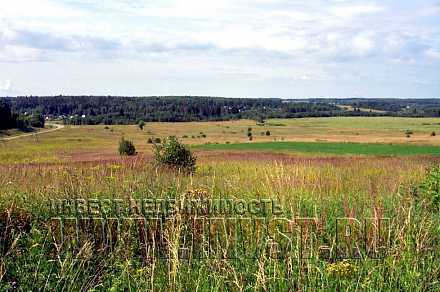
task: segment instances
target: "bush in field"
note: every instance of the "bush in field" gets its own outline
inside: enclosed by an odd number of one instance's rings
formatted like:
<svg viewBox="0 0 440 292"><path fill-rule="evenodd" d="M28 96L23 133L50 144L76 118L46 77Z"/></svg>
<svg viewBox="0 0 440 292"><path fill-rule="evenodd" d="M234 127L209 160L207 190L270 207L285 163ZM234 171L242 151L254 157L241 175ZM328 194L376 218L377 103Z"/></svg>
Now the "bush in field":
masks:
<svg viewBox="0 0 440 292"><path fill-rule="evenodd" d="M428 204L435 209L438 210L440 209L440 165L437 166L429 170L427 176L424 181L421 185L421 189L423 196L423 198L427 200Z"/></svg>
<svg viewBox="0 0 440 292"><path fill-rule="evenodd" d="M155 137L157 138L154 138L153 142L154 140L154 143L161 143L161 139L159 137Z"/></svg>
<svg viewBox="0 0 440 292"><path fill-rule="evenodd" d="M131 156L136 154L136 150L134 144L133 145L132 141L126 140L122 137L119 143L119 153L120 155L124 155Z"/></svg>
<svg viewBox="0 0 440 292"><path fill-rule="evenodd" d="M432 133L431 131L431 136L436 136L436 132L434 130Z"/></svg>
<svg viewBox="0 0 440 292"><path fill-rule="evenodd" d="M150 136L147 140L148 145L149 144L152 144L153 142L153 140Z"/></svg>
<svg viewBox="0 0 440 292"><path fill-rule="evenodd" d="M175 135L167 138L160 144L155 144L155 160L158 165L166 166L187 172L191 173L195 171L196 163L196 159L190 150L183 144L179 142Z"/></svg>
<svg viewBox="0 0 440 292"><path fill-rule="evenodd" d="M144 130L143 129L145 125L145 122L142 120L141 119L138 123L138 128L139 126L140 130Z"/></svg>
<svg viewBox="0 0 440 292"><path fill-rule="evenodd" d="M265 134L267 135L265 136L270 136L271 134L269 130L267 130Z"/></svg>

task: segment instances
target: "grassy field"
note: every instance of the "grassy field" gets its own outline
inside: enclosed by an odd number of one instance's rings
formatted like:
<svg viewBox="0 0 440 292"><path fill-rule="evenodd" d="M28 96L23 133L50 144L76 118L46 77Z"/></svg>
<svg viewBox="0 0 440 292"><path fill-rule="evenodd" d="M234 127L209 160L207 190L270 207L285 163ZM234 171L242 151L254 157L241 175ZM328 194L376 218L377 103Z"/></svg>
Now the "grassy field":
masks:
<svg viewBox="0 0 440 292"><path fill-rule="evenodd" d="M433 146L440 145L440 135L431 136L431 132L440 131L440 119L432 118L413 119L409 118L350 118L343 118L317 118L282 120L276 119L267 121L264 126L256 125L255 121L244 120L220 122L180 123L147 123L142 132L136 125L126 126L67 126L63 129L38 136L26 137L6 142L0 140L0 163L32 163L66 161L84 161L110 159L117 159L117 149L118 141L122 136L133 141L139 153L150 155L152 147L147 142L148 137L158 137L163 138L174 134L183 142L190 145L212 143L249 143L247 135L248 128L252 128L253 139L252 143L281 141L298 142L345 142L368 143L387 143L411 145L415 144ZM409 137L404 133L408 130L413 133ZM266 131L270 131L270 136L265 135Z"/></svg>
<svg viewBox="0 0 440 292"><path fill-rule="evenodd" d="M440 156L440 146L401 144L383 144L361 143L343 143L321 142L263 142L261 143L250 143L228 144L208 144L196 147L196 149L213 150L225 150L260 151L288 152L301 153L323 154L346 155L390 155L394 156L405 155L429 155Z"/></svg>
<svg viewBox="0 0 440 292"><path fill-rule="evenodd" d="M33 290L37 287L49 291L134 291L138 290L217 291L440 291L440 261L439 170L434 168L440 161L438 156L439 138L429 134L439 129L438 119L354 118L268 120L265 126L258 126L252 121L209 122L205 123L148 123L143 131L135 126L89 126L69 127L35 137L27 137L0 143L0 290ZM137 217L134 206L129 207L131 224L120 223L115 230L107 221L95 221L103 214L91 213L96 220L81 221L81 234L71 225L66 225L62 242L50 203L53 199L131 202L148 199L171 199L178 205L194 199L215 200L226 199L234 201L275 200L282 208L283 223L275 223L273 214L254 215L245 213L244 217L259 225L262 219L272 223L261 229L225 215L220 216L205 229L195 223L208 218L206 213L169 213L161 227ZM198 159L196 172L191 175L157 167L152 162L152 146L146 142L148 137L163 137L175 135L195 149ZM139 154L133 157L120 157L117 153L117 144L121 136L133 140ZM347 218L343 229L339 229L337 218ZM255 140L249 143L247 133L250 126ZM356 222L367 218L371 224L362 226ZM239 252L243 249L257 256L247 257ZM347 235L346 225L352 230L365 230ZM378 229L379 223L386 219L386 228ZM328 247L328 254L322 255L320 247ZM411 138L406 137L405 130L412 130ZM113 234L103 241L102 234ZM271 136L260 135L269 129ZM240 256L230 256L231 249ZM367 242L365 248L354 249ZM196 253L209 256L195 257ZM373 144L377 142L394 144Z"/></svg>

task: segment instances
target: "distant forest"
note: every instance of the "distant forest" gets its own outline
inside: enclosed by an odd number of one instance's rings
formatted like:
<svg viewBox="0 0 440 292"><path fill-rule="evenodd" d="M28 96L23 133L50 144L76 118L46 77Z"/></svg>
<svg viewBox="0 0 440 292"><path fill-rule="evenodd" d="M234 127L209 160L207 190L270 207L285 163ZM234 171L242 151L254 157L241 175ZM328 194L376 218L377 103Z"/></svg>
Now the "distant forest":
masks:
<svg viewBox="0 0 440 292"><path fill-rule="evenodd" d="M17 112L13 112L11 108L11 103L8 99L0 98L0 130L4 130L11 129L15 128L23 130L32 130L32 128L44 128L45 120L42 114L37 112L31 112L25 115L19 114Z"/></svg>
<svg viewBox="0 0 440 292"><path fill-rule="evenodd" d="M67 124L132 124L141 121L150 122L154 121L169 122L202 121L241 119L245 118L260 121L270 118L293 118L343 116L395 116L418 117L440 117L440 99L305 99L243 98L200 97L188 96L177 97L165 96L139 97L89 96L28 96L26 97L8 97L0 98L0 111L6 111L1 108L8 108L17 121L25 120L29 116L63 120ZM14 123L9 121L9 127ZM2 119L1 123L7 122Z"/></svg>

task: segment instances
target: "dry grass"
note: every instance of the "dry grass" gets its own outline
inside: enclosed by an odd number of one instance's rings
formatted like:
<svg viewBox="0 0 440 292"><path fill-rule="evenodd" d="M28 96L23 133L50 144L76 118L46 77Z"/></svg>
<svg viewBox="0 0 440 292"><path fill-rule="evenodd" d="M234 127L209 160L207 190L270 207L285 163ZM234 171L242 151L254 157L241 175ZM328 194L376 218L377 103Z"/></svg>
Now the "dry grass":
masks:
<svg viewBox="0 0 440 292"><path fill-rule="evenodd" d="M149 290L242 291L246 290L317 291L377 291L381 290L434 291L440 289L438 214L430 210L416 187L426 178L426 169L440 162L436 157L363 157L296 155L268 152L201 151L197 153L199 159L196 173L190 176L156 168L151 165L150 146L146 142L147 136L188 135L206 133L206 138L183 138L185 142L202 143L206 141L245 140L247 127L252 126L255 137L259 127L250 121L166 124L147 124L143 132L135 126L113 126L106 130L103 126L71 127L37 138L25 138L3 144L0 156L0 233L4 241L0 241L0 290L8 290L15 284L25 291L40 287L45 290L86 290L90 289L120 291ZM196 241L205 239L203 233L189 225L194 218L176 214L162 233L136 225L134 232L121 233L124 242L107 255L91 241L86 241L78 251L83 257L75 259L70 255L62 257L60 246L50 231L52 227L48 222L48 200L56 198L124 199L161 198L169 197L184 201L189 195L200 194L209 198L230 198L250 200L258 198L276 199L283 205L290 226L296 230L301 227L297 217L315 217L313 224L324 234L321 242L335 249L335 217L373 218L376 224L381 217L390 217L390 243L387 255L381 260L362 259L344 262L337 258L325 259L314 257L309 260L298 260L299 250L294 250L281 260L274 260L266 253L254 259L179 259L178 255L184 242L185 232L197 235ZM416 134L423 136L432 130L435 119L392 119L385 129L379 126L386 120L368 120L365 124L353 119L305 119L301 120L271 120L268 128L277 137L288 139L308 139L306 135L329 136L345 139L354 131L380 137L389 131L389 139L398 138L401 130L410 127ZM117 142L121 135L133 140L141 154L134 157L118 157ZM170 255L167 260L145 257L150 251L149 247ZM250 249L256 247L254 237L244 239ZM234 242L226 234L221 247L227 247ZM304 238L313 238L316 234L307 228ZM165 245L156 245L156 236L165 238ZM231 222L223 224L227 228L235 227ZM149 238L146 232L155 231Z"/></svg>
<svg viewBox="0 0 440 292"><path fill-rule="evenodd" d="M248 142L247 130L250 126L254 137L253 142L275 141L304 141L313 142L318 141L341 142L394 143L404 143L428 145L440 145L440 135L431 137L430 132L437 130L440 119L434 118L413 119L409 118L317 118L282 120L268 120L265 126L257 126L254 121L245 120L217 122L165 123L147 123L143 132L136 125L126 126L70 126L52 133L48 133L42 136L26 137L12 141L0 141L0 163L18 163L66 161L88 161L111 160L116 158L118 141L122 136L133 141L139 153L151 154L152 146L146 143L149 137L164 137L175 135L186 144L223 143L228 142L233 143ZM415 133L408 139L404 132L409 129ZM271 132L270 136L262 135L267 129ZM201 133L207 136L204 139Z"/></svg>

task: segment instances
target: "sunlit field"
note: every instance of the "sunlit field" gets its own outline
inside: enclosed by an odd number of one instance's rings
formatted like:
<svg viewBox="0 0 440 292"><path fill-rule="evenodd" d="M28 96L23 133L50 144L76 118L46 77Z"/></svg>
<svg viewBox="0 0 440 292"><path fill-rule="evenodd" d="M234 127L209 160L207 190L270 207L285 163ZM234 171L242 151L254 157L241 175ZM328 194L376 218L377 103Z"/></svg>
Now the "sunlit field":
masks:
<svg viewBox="0 0 440 292"><path fill-rule="evenodd" d="M283 120L277 119L269 120L263 125L259 125L254 121L246 120L213 122L165 123L147 123L142 131L136 125L90 126L69 126L54 132L5 142L0 140L0 163L74 161L84 161L112 159L117 158L118 141L122 136L133 141L139 154L151 154L152 145L147 143L148 138L163 138L175 134L183 143L191 145L198 145L212 143L226 144L286 141L319 142L391 143L411 145L421 145L440 146L440 135L432 136L436 131L440 134L440 118L402 118L382 117L378 118L344 117L342 118L314 118ZM247 134L250 127L253 138L250 142ZM268 130L270 135L265 135Z"/></svg>
<svg viewBox="0 0 440 292"><path fill-rule="evenodd" d="M142 131L136 126L69 126L50 133L1 142L0 163L0 290L9 290L13 282L21 290L31 290L35 286L47 291L72 290L134 291L138 290L253 291L258 290L305 291L376 291L380 290L423 291L440 291L440 229L439 202L433 190L440 172L431 169L440 163L439 153L440 139L430 133L440 130L440 119L370 118L319 118L315 119L268 120L263 127L249 120L197 123L147 123ZM262 236L251 227L221 216L217 250L204 249L203 244L214 240L194 225L207 214L171 214L162 229L139 220L117 234L116 244L95 242L102 230L93 225L86 239L76 242L77 250L67 248L57 237L57 228L51 219L51 199L119 199L126 201L146 198L167 199L184 202L190 199L275 200L282 208L286 232L279 232L277 224L269 224L265 231L272 236ZM160 168L153 164L152 144L147 143L147 138L164 137L174 135L194 150L198 158L196 172L188 174ZM352 246L379 238L381 249L371 257L372 246L346 257L337 252L342 248L350 254ZM117 152L118 142L122 136L134 142L139 155L122 158ZM238 243L250 250L260 250L251 257L230 255L230 247ZM363 230L361 238L346 234L346 229L338 229L337 218L347 218L345 225ZM291 248L283 250L273 250L273 241L287 244ZM366 226L356 222L367 218L371 224ZM319 246L329 247L325 255L320 253ZM262 219L271 221L274 215L266 214ZM75 234L66 228L66 235L75 238ZM240 227L239 237L231 235ZM306 225L301 218L311 218ZM305 249L311 254L302 257ZM196 253L209 256L194 257ZM249 141L249 130L254 138Z"/></svg>

